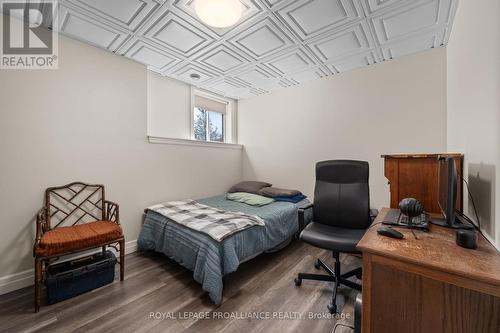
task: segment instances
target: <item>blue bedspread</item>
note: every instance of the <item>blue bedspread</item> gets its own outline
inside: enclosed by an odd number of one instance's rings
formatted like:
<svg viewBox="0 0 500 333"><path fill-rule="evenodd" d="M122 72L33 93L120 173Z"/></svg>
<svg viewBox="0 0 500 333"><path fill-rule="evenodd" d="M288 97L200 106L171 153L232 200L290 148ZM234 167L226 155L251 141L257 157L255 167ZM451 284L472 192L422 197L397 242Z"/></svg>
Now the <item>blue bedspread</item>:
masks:
<svg viewBox="0 0 500 333"><path fill-rule="evenodd" d="M297 208L308 202L307 200L295 204L287 202L276 202L260 207L254 207L249 205L227 200L224 195L199 200L196 200L202 204L230 211L236 211L259 216L265 221L265 226L254 226L237 233L228 237L221 242L216 241L207 235L187 228L153 211L146 211L145 221L138 239L139 250L153 250L163 253L185 267L193 271L193 278L202 285L203 290L207 291L213 302L219 304L222 300L223 284L222 277L237 270L239 264L265 252L270 252L280 249L298 230Z"/></svg>

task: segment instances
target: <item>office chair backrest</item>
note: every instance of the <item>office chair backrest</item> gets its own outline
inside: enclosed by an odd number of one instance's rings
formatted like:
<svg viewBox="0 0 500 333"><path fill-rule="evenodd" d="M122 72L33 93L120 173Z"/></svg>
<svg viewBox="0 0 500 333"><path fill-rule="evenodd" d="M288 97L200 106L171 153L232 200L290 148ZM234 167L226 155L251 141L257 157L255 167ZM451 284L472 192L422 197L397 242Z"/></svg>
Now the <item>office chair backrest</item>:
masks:
<svg viewBox="0 0 500 333"><path fill-rule="evenodd" d="M316 163L316 179L314 201L314 221L320 223L340 227L356 229L365 229L371 224L369 202L369 163L364 161L344 160L330 160Z"/></svg>

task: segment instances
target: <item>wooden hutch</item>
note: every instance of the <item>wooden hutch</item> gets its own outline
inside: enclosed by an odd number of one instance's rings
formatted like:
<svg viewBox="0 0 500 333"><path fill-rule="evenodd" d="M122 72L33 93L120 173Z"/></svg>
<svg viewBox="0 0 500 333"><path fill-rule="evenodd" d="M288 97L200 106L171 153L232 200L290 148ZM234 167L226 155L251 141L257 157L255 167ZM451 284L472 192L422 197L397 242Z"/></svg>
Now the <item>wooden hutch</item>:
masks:
<svg viewBox="0 0 500 333"><path fill-rule="evenodd" d="M462 188L463 154L451 153L453 154L409 154L381 155L384 160L384 173L389 182L391 195L390 204L390 208L398 208L399 203L403 198L412 197L418 199L423 205L426 212L440 214L440 210L438 204L438 156L445 156L454 158L457 171L457 197L456 208L462 212Z"/></svg>

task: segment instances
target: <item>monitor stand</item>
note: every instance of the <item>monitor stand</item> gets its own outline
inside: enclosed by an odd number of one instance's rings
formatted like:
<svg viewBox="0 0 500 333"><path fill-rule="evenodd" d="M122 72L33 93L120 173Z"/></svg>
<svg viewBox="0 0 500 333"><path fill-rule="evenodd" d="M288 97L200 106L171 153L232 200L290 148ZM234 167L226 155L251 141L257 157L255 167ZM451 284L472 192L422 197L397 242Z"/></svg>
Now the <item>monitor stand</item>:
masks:
<svg viewBox="0 0 500 333"><path fill-rule="evenodd" d="M445 219L437 218L432 218L430 219L430 223L436 225L448 228L455 229L460 229L473 230L474 226L464 220L462 220L459 216L455 216L455 222L451 225L449 225Z"/></svg>

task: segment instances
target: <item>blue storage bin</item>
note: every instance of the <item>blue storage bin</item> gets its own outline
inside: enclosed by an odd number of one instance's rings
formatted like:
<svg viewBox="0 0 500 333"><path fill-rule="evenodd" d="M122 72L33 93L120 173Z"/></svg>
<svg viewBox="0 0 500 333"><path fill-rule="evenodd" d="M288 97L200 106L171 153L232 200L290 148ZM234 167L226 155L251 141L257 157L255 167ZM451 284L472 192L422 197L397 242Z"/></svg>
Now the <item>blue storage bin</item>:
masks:
<svg viewBox="0 0 500 333"><path fill-rule="evenodd" d="M79 258L53 265L49 265L46 275L45 282L47 293L47 303L52 304L70 298L113 282L115 274L115 265L117 261L116 256L110 251L105 251L81 258Z"/></svg>

